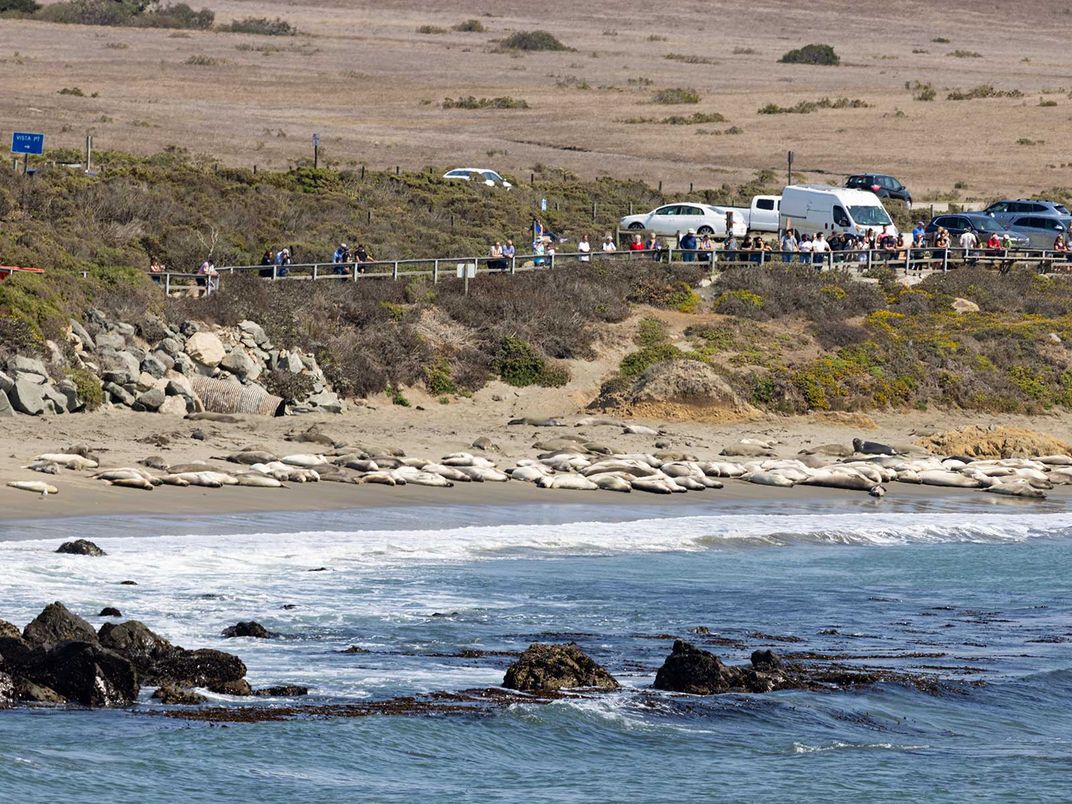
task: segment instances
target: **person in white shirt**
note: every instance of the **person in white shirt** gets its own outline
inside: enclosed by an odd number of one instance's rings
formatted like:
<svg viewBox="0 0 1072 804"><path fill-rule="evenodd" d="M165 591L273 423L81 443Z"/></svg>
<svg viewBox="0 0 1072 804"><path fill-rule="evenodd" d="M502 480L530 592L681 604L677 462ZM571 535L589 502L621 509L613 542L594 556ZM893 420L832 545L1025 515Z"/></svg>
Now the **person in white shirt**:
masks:
<svg viewBox="0 0 1072 804"><path fill-rule="evenodd" d="M960 248L965 250L977 248L978 246L978 238L971 230L967 230L959 238L959 242Z"/></svg>
<svg viewBox="0 0 1072 804"><path fill-rule="evenodd" d="M587 235L583 235L577 245L577 251L580 253L579 260L583 262L590 262L590 257L589 255L591 248Z"/></svg>
<svg viewBox="0 0 1072 804"><path fill-rule="evenodd" d="M802 235L798 245L799 259L801 263L810 263L812 258L813 242L810 236L806 234Z"/></svg>
<svg viewBox="0 0 1072 804"><path fill-rule="evenodd" d="M830 245L825 239L822 232L816 234L815 238L812 245L813 262L817 265L817 269L821 271L825 258L825 254L830 252Z"/></svg>
<svg viewBox="0 0 1072 804"><path fill-rule="evenodd" d="M616 244L609 233L605 237L602 246L602 251L606 253L613 252L617 250Z"/></svg>

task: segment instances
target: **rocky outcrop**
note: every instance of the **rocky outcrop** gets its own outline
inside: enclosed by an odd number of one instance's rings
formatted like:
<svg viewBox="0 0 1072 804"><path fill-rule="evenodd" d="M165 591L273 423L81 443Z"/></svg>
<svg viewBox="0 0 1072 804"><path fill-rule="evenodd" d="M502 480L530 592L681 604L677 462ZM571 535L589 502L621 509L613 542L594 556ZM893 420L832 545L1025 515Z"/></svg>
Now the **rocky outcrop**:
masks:
<svg viewBox="0 0 1072 804"><path fill-rule="evenodd" d="M583 652L575 643L557 644L533 643L506 671L503 686L512 689L535 692L545 692L579 688L616 689L619 685L612 675Z"/></svg>
<svg viewBox="0 0 1072 804"><path fill-rule="evenodd" d="M92 542L84 539L78 539L73 541L63 543L55 552L57 553L98 557L107 555L104 551Z"/></svg>
<svg viewBox="0 0 1072 804"><path fill-rule="evenodd" d="M676 359L656 363L632 380L619 379L609 382L591 407L628 415L670 420L735 420L755 416L759 412L741 399L722 376L712 366L696 360Z"/></svg>
<svg viewBox="0 0 1072 804"><path fill-rule="evenodd" d="M23 640L31 646L49 647L65 641L79 641L91 643L97 643L97 633L87 621L69 611L60 601L50 604L30 623L25 628L22 635Z"/></svg>
<svg viewBox="0 0 1072 804"><path fill-rule="evenodd" d="M210 328L188 320L176 329L150 315L141 328L113 320L99 310L89 310L84 322L69 322L67 356L53 341L46 342L47 360L34 356L15 355L0 366L0 417L21 413L34 416L62 414L84 410L88 401L81 396L91 391L86 383L98 383L104 404L177 416L203 411L202 401L193 389L191 380L198 376L263 389L267 381L300 398L287 399L291 412L342 412L342 402L331 388L312 354L275 347L261 326L246 320L233 327Z"/></svg>
<svg viewBox="0 0 1072 804"><path fill-rule="evenodd" d="M167 705L199 705L207 702L207 697L192 690L169 684L160 687L153 692L151 697L155 700L158 700Z"/></svg>
<svg viewBox="0 0 1072 804"><path fill-rule="evenodd" d="M766 692L784 687L787 680L781 669L781 663L771 651L758 651L753 654L753 665L749 667L727 666L715 655L682 640L676 640L672 651L658 671L653 686L657 689L703 695L719 694L730 692Z"/></svg>
<svg viewBox="0 0 1072 804"><path fill-rule="evenodd" d="M224 694L252 696L253 692L245 678L246 666L237 656L210 649L190 650L174 645L138 621L104 624L98 632L58 602L49 605L20 634L17 628L0 620L0 673L12 680L14 699L21 702L48 703L72 703L93 707L130 706L136 701L141 684L153 684L182 691L192 687L205 687ZM194 697L183 692L182 703L195 703Z"/></svg>
<svg viewBox="0 0 1072 804"><path fill-rule="evenodd" d="M984 459L995 458L1033 457L1058 454L1065 455L1072 454L1072 445L1050 436L1034 431L1015 427L971 425L962 429L934 434L921 439L920 444L930 451L941 454Z"/></svg>

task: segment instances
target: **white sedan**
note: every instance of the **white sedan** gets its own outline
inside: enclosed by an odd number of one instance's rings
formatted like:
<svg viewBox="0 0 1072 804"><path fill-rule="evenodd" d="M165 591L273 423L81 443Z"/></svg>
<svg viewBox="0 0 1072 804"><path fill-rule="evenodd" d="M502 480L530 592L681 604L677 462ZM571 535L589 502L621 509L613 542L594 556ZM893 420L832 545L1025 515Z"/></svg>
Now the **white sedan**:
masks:
<svg viewBox="0 0 1072 804"><path fill-rule="evenodd" d="M447 179L482 182L488 186L500 186L507 189L511 188L512 184L495 171L483 168L460 168L453 169L444 174L443 178Z"/></svg>
<svg viewBox="0 0 1072 804"><path fill-rule="evenodd" d="M691 228L699 235L707 234L717 238L726 238L726 214L731 208L714 206L690 202L680 202L661 206L648 213L623 217L618 224L621 230L651 231L659 235L672 236L679 233L684 234ZM740 214L734 215L733 232L737 237L744 237L747 232L747 223L741 219Z"/></svg>

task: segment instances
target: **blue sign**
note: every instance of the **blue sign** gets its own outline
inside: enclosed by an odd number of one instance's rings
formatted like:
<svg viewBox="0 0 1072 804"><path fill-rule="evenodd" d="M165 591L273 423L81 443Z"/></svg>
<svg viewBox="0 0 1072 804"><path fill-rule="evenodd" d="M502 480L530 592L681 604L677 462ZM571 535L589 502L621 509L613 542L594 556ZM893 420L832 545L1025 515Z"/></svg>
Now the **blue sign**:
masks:
<svg viewBox="0 0 1072 804"><path fill-rule="evenodd" d="M39 155L43 154L45 134L41 133L13 132L12 139L11 152L17 154L24 154Z"/></svg>

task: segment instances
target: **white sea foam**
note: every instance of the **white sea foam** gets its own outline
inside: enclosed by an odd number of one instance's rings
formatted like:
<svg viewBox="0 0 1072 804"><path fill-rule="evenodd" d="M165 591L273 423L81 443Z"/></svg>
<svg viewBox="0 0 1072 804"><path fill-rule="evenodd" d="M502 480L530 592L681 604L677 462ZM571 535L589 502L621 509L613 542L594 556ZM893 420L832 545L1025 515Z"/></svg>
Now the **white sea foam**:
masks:
<svg viewBox="0 0 1072 804"><path fill-rule="evenodd" d="M799 743L793 743L793 753L798 754L824 753L833 751L854 750L877 750L900 751L912 751L929 749L929 745L920 745L885 743L852 743L836 741L826 745L810 745Z"/></svg>

